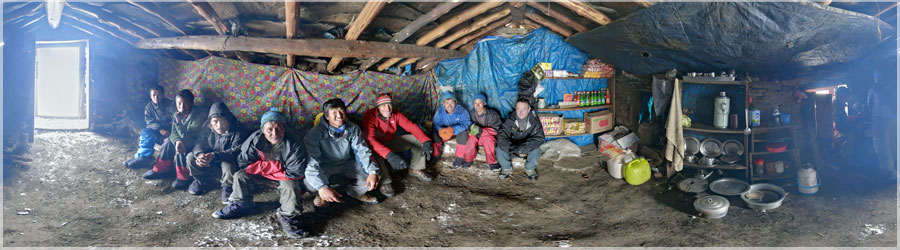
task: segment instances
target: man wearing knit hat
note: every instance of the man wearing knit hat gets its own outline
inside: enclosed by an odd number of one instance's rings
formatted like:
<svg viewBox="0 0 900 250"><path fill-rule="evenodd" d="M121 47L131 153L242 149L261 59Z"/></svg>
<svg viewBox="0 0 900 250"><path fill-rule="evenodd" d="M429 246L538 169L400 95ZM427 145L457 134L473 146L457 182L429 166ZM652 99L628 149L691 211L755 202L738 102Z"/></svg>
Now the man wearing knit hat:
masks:
<svg viewBox="0 0 900 250"><path fill-rule="evenodd" d="M398 170L407 169L407 164L402 158L399 153L410 150L412 154L408 174L414 176L423 181L432 181L430 177L423 171L426 167L426 161L431 157L432 151L431 139L414 123L398 110L393 109L391 94L383 93L376 96L376 107L365 112L363 119L363 133L368 143L377 155L376 160L380 162L381 180L380 192L389 197L394 195L389 172L385 167L384 161L388 162L393 169ZM398 126L409 133L397 136Z"/></svg>
<svg viewBox="0 0 900 250"><path fill-rule="evenodd" d="M497 132L500 128L502 122L499 112L486 106L486 96L480 92L473 97L473 109L469 112L472 123L469 128L466 142L461 142L460 137L457 137L458 143L455 153L456 159L453 164L454 169L459 167L466 168L471 166L477 154L477 145L484 147L486 162L489 165L492 171L499 171L501 166L497 163L495 149Z"/></svg>
<svg viewBox="0 0 900 250"><path fill-rule="evenodd" d="M456 142L464 144L468 136L462 136L467 133L467 129L471 124L470 117L465 108L458 104L452 92L447 92L441 95L441 103L434 115L433 120L433 126L434 133L432 137L433 141L433 155L435 159L440 158L442 143L453 138L460 138Z"/></svg>
<svg viewBox="0 0 900 250"><path fill-rule="evenodd" d="M347 188L346 194L366 204L378 204L378 199L366 193L378 185L379 170L371 160L371 153L359 127L355 124L346 121L346 106L342 100L335 98L325 102L323 106L323 121L311 129L304 139L309 155L307 167L305 171L305 178L303 182L307 190L317 194L313 202L316 207L323 207L332 202L340 203L342 195L332 188L330 184L347 179L353 180Z"/></svg>
<svg viewBox="0 0 900 250"><path fill-rule="evenodd" d="M278 182L279 199L280 205L276 213L284 233L290 237L302 237L308 234L300 225L301 205L301 181L304 177L304 172L307 162L307 154L303 144L291 134L285 133L286 118L274 108L262 115L261 122L261 129L253 132L241 146L241 151L237 158L239 170L233 175L232 186L233 191L228 199L230 204L212 214L213 218L224 219L236 218L246 214L254 207L253 196L253 185L274 180Z"/></svg>

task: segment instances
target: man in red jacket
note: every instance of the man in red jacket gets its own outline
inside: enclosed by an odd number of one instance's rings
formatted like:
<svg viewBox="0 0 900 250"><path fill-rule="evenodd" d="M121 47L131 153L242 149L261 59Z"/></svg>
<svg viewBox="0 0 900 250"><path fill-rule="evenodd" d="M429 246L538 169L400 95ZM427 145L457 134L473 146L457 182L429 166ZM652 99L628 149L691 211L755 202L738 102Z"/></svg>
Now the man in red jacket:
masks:
<svg viewBox="0 0 900 250"><path fill-rule="evenodd" d="M431 181L431 177L424 172L428 159L432 154L431 139L415 124L399 111L392 108L391 95L387 93L383 93L376 96L376 107L365 112L363 119L363 132L366 140L376 154L376 158L382 174L380 192L389 197L394 195L389 172L385 167L384 161L388 162L394 170L409 168L409 174L423 181ZM411 163L409 167L399 154L407 150L411 150ZM398 136L398 126L409 133Z"/></svg>

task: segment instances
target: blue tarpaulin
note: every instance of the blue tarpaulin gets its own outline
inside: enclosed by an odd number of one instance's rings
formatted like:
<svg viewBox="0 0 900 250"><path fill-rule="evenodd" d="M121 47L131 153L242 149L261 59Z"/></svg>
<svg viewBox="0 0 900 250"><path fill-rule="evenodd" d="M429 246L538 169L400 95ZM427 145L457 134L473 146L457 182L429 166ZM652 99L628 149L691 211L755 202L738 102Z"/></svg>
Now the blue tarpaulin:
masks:
<svg viewBox="0 0 900 250"><path fill-rule="evenodd" d="M487 105L500 111L504 117L514 109L514 103L517 97L517 84L523 72L529 71L532 67L541 62L551 62L553 69L566 70L570 72L579 73L582 66L589 56L563 40L564 38L542 27L526 35L509 38L499 37L487 37L477 42L476 46L467 57L458 59L446 60L439 62L434 71L442 93L448 91L453 91L463 106L471 109L471 101L474 94L481 92L488 96Z"/></svg>

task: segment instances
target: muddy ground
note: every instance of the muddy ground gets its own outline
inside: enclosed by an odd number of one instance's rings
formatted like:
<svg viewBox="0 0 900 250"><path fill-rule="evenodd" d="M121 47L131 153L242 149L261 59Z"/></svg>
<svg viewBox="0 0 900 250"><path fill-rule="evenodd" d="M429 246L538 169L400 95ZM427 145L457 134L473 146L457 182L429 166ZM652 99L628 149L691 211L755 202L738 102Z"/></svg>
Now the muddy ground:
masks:
<svg viewBox="0 0 900 250"><path fill-rule="evenodd" d="M437 167L441 175L431 184L408 178L398 181L399 194L376 205L362 205L352 201L310 213L315 235L300 240L283 237L273 213L277 205L276 189L269 188L255 198L260 207L258 213L240 219L218 220L211 217L211 213L221 207L218 189L200 197L169 189L170 180L146 181L139 176L147 169L128 170L121 163L133 153L136 139L107 137L87 132L51 132L38 134L30 152L19 157L4 157L3 198L3 247L99 246L225 246L574 246L769 246L897 246L897 184L878 184L851 170L820 170L824 184L819 194L811 196L798 195L795 187L787 186L789 194L782 207L764 213L733 205L724 219L697 218L691 204L693 197L682 194L659 178L636 187L611 178L591 152L581 158L563 160L557 165L575 168L586 167L583 173L555 169L550 161L541 160L539 182L530 182L518 168L511 180L498 181L495 174L481 166L474 169L456 170ZM865 233L865 224L884 227L882 233Z"/></svg>

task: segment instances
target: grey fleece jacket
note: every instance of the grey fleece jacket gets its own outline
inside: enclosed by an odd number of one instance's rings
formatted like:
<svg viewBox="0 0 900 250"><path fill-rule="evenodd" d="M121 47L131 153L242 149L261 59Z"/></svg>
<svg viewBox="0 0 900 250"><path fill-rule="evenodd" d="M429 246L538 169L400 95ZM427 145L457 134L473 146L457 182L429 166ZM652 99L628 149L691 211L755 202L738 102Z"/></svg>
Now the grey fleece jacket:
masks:
<svg viewBox="0 0 900 250"><path fill-rule="evenodd" d="M305 173L306 179L310 185L318 190L328 185L328 177L334 174L341 173L345 167L353 167L353 161L357 162L367 174L378 174L379 170L371 160L371 152L363 136L359 127L351 122L347 122L345 126L345 131L339 135L335 135L331 130L330 125L324 120L317 126L313 127L305 137L304 141L306 146L309 157Z"/></svg>

